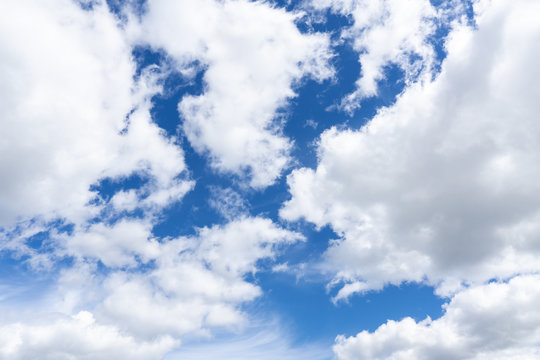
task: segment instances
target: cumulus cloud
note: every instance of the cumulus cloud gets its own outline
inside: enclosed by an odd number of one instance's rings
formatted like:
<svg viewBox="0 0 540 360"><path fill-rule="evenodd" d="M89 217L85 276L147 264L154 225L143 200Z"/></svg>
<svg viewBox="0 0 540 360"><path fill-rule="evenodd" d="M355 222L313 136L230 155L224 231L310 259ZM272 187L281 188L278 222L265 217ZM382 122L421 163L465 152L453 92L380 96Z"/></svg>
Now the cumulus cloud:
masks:
<svg viewBox="0 0 540 360"><path fill-rule="evenodd" d="M103 3L96 1L91 10L83 10L77 2L66 0L55 0L45 3L38 1L2 1L0 12L2 57L0 64L2 102L0 106L0 125L2 129L2 141L0 145L0 165L3 169L0 184L0 225L6 232L15 223L38 218L46 222L59 218L74 222L83 222L99 213L101 207L88 205L97 196L89 187L104 178L120 178L137 172L150 180L144 192L147 207L162 206L168 202L180 199L190 187L190 183L176 178L185 170L182 150L170 139L166 138L150 118L148 97L160 90L151 71L144 71L138 80L134 80L135 66L131 54L131 47L113 15ZM125 202L115 201L116 206L127 206Z"/></svg>
<svg viewBox="0 0 540 360"><path fill-rule="evenodd" d="M138 70L132 56L133 45L146 45L165 52L180 72L204 71L202 94L185 95L178 105L181 127L195 150L210 157L213 168L249 180L251 187L260 188L273 184L290 162L291 141L284 136L279 112L295 94L294 87L307 75L319 81L331 77L328 35L300 32L294 23L300 15L255 0L148 1L137 18L112 16L105 1L36 0L4 1L0 5L1 140L0 145L0 249L14 252L37 269L49 269L50 282L25 303L25 312L12 300L19 289L8 285L0 321L0 358L161 358L187 337L210 336L218 329L243 329L249 319L242 306L261 295L261 288L251 280L260 269L260 260L273 259L282 247L305 238L263 217L251 217L240 193L215 187L210 205L227 219L226 224L203 227L190 236L156 237L152 231L165 207L180 199L193 187L177 139L168 135L151 120L152 96L162 91L163 74L157 66ZM437 79L427 76L417 83L408 80L430 73L434 54L426 39L433 31L435 11L428 1L409 2L319 1L314 6L352 15L355 23L343 36L353 39L363 70L357 91L346 100L354 107L362 97L374 95L385 66L393 62L405 71L408 86L393 107L382 109L363 130L329 129L320 137L318 168L296 170L287 178L292 196L279 213L287 220L306 219L320 227L329 224L339 236L325 253L325 266L336 275L331 285L342 284L334 300L346 299L352 294L406 281L429 281L441 294L454 296L439 320L388 322L374 332L339 338L334 350L340 358L429 356L448 350L448 358L531 358L537 355L538 276L525 274L537 271L540 190L537 184L539 155L537 124L539 90L529 80L540 78L536 64L540 26L534 17L540 10L533 0L476 2L478 31L461 24L452 31L446 44L448 56ZM315 350L291 350L291 345L272 338L258 348L239 343L251 357L318 357ZM136 188L120 188L105 196L96 190L104 180L119 184L131 177L139 179ZM273 267L273 271L305 271L286 263ZM184 352L193 357L215 353L215 348ZM234 345L221 356L240 357ZM511 311L511 306L523 308L525 316Z"/></svg>
<svg viewBox="0 0 540 360"><path fill-rule="evenodd" d="M1 250L15 251L37 269L46 266L51 277L46 293L28 301L34 309L18 313L19 305L9 302L2 305L6 314L0 326L0 357L18 359L39 358L116 358L157 359L175 347L185 334L206 335L214 328L242 327L247 319L240 306L260 295L261 289L244 278L248 275L257 273L259 260L273 257L280 247L304 239L299 234L283 229L268 219L245 217L242 212L228 213L226 225L201 228L192 237L156 238L151 231L164 207L182 198L194 185L187 179L183 153L175 137L169 137L151 119L152 96L162 91L160 69L149 67L139 73L132 58L133 37L125 31L129 24L120 24L103 1L82 4L69 0L37 1L3 1L0 7L1 85L0 124L3 130L0 145L0 241ZM278 19L271 32L284 23L295 29L295 40L302 44L303 36L294 28L293 17L262 4L240 3L229 15L239 14L240 18L250 18L242 10L276 14ZM285 71L282 85L289 89L294 78L323 68L303 58L305 49L292 56L294 70ZM95 188L104 180L120 183L131 175L141 180L135 189L120 189L103 198ZM310 51L324 43L323 37L306 36ZM234 206L226 193L217 208ZM41 245L30 245L30 238L40 235ZM286 91L276 104L292 94ZM278 135L268 132L270 138L281 139ZM150 4L150 17L155 6Z"/></svg>
<svg viewBox="0 0 540 360"><path fill-rule="evenodd" d="M231 221L225 225L201 228L195 236L163 240L159 242L146 238L149 234L148 229L140 226L136 223L120 222L112 229L96 224L81 240L76 233L69 241L73 252L78 251L74 265L61 271L56 282L47 293L39 298L32 315L25 315L13 322L12 316L1 320L0 333L12 334L0 341L0 354L14 358L29 358L31 354L41 351L47 359L55 356L76 357L83 353L92 358L120 356L125 357L137 351L141 359L158 359L179 345L184 335L208 337L214 329L242 330L248 319L240 306L261 295L261 288L245 279L248 274L254 275L258 270L258 262L263 259L272 259L285 245L304 240L300 234L283 229L268 219L243 217ZM109 267L110 271L100 271L96 259ZM65 318L57 319L45 314L67 314ZM61 341L65 332L71 332L66 342ZM44 317L39 323L27 319ZM128 348L131 343L138 345L132 349ZM8 313L13 311L13 307L6 307Z"/></svg>
<svg viewBox="0 0 540 360"><path fill-rule="evenodd" d="M151 232L152 224L148 221L142 221L139 219L123 219L112 225L108 225L101 223L92 224L83 230L77 230L71 234L61 234L55 240L60 243L67 255L80 259L85 258L99 259L105 266L114 267L134 266L138 265L140 260L144 263L154 258L158 255L158 241L152 237Z"/></svg>
<svg viewBox="0 0 540 360"><path fill-rule="evenodd" d="M361 130L340 130L333 128L322 134L318 149L319 162L316 170L305 168L294 171L288 178L292 199L281 209L281 216L289 220L304 218L320 226L330 224L339 235L326 252L326 264L337 273L335 283L345 283L336 300L364 290L381 288L385 283L399 284L403 281L427 281L437 285L440 294L449 294L459 288L463 282L478 283L494 278L505 278L519 273L539 271L537 240L540 192L537 180L540 157L538 138L539 89L531 79L540 79L536 61L540 50L533 46L540 37L540 26L532 14L540 12L538 2L524 0L510 3L503 1L482 2L476 5L477 31L465 25L456 28L449 36L446 46L448 54L438 78L431 82L412 84L398 99L394 106L383 109Z"/></svg>
<svg viewBox="0 0 540 360"><path fill-rule="evenodd" d="M540 312L537 305L540 300L540 277L537 275L517 276L508 282L497 282L470 288L456 295L445 307L445 314L437 320L428 319L418 322L409 317L399 321L388 321L373 332L364 331L352 337L337 336L334 352L338 360L381 359L403 360L408 359L443 359L447 360L468 359L474 360L487 359L536 359L540 354L540 329L537 325L540 321Z"/></svg>
<svg viewBox="0 0 540 360"><path fill-rule="evenodd" d="M183 97L178 106L183 121L182 128L191 144L198 152L210 155L213 167L221 171L248 177L251 185L257 188L271 185L290 162L291 141L281 134L281 120L276 112L287 104L287 100L296 95L292 85L307 75L320 81L331 76L333 71L326 64L330 56L327 36L322 34L302 34L295 25L296 15L263 2L202 0L198 2L151 0L147 5L141 26L132 29L139 42L144 40L153 47L163 49L175 60L178 68L191 67L193 62L198 61L204 69L204 92L200 95L191 95Z"/></svg>
<svg viewBox="0 0 540 360"><path fill-rule="evenodd" d="M165 333L180 335L213 327L241 326L245 320L237 305L252 300L261 294L259 287L245 280L244 275L257 273L257 263L260 259L273 257L280 247L303 239L300 234L285 230L277 226L267 219L259 218L241 218L230 222L226 225L200 229L196 237L180 238L160 244L159 251L155 258L155 268L148 272L130 274L123 272L113 273L104 283L110 293L99 308L101 314L105 314L107 319L116 319L117 323L125 324L133 332L148 336Z"/></svg>
<svg viewBox="0 0 540 360"><path fill-rule="evenodd" d="M132 359L143 360L154 359L164 356L176 342L171 337L163 337L151 342L139 341L131 336L123 334L113 326L97 324L92 314L84 310L72 316L57 316L55 320L41 321L30 324L18 323L0 326L0 358L17 360L21 359L90 359L94 360L115 358L120 359Z"/></svg>

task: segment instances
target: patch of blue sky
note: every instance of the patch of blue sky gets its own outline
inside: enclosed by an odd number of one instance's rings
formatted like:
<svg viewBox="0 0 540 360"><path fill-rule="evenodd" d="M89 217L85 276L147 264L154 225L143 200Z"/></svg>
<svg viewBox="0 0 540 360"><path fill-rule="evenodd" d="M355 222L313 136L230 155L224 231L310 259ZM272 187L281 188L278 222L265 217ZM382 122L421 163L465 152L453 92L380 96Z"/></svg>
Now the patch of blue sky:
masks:
<svg viewBox="0 0 540 360"><path fill-rule="evenodd" d="M42 295L46 293L48 289L55 285L55 277L56 271L50 272L41 272L32 270L25 259L3 251L0 255L0 318L8 315L1 312L1 306L6 305L15 304L21 307L38 299L42 298Z"/></svg>
<svg viewBox="0 0 540 360"><path fill-rule="evenodd" d="M146 10L147 0L128 0L130 1L122 0L105 0L111 12L117 16L120 19L124 21L127 20L124 13L125 7L129 6L131 12L138 16L142 16Z"/></svg>
<svg viewBox="0 0 540 360"><path fill-rule="evenodd" d="M447 301L433 294L433 288L422 284L414 283L405 283L398 286L392 285L386 286L382 291L372 291L359 296L351 297L348 302L335 305L329 300L330 295L323 285L318 281L295 278L285 273L275 273L265 272L257 275L257 284L263 288L263 295L254 302L246 304L245 310L252 314L272 314L279 317L280 321L293 335L293 343L297 344L313 342L326 342L330 347L336 334L354 335L364 330L373 331L388 320L400 320L406 317L411 317L419 322L428 316L435 320L443 315L442 305Z"/></svg>
<svg viewBox="0 0 540 360"><path fill-rule="evenodd" d="M39 254L43 256L54 256L53 251L52 241L50 237L50 231L44 231L36 234L28 238L25 243L31 250L22 254L16 251L4 250L0 252L0 320L11 315L1 308L5 306L13 311L13 305L17 309L29 309L38 305L33 303L42 299L50 290L56 286L56 281L61 270L72 267L73 259L68 257L54 259L54 263L43 263L35 262L29 254ZM56 228L60 230L68 228L70 226L58 225L57 223ZM52 229L56 226L52 225L48 227ZM8 234L8 236L13 236L13 234Z"/></svg>

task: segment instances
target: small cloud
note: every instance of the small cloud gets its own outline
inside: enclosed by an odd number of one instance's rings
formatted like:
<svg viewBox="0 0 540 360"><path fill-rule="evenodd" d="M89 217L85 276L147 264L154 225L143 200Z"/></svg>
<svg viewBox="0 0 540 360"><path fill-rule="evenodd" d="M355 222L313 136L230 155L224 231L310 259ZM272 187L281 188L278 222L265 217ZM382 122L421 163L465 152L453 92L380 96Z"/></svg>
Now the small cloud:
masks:
<svg viewBox="0 0 540 360"><path fill-rule="evenodd" d="M279 263L281 264L277 264L272 267L272 272L276 273L279 272L288 272L290 271L290 267L289 267L288 263Z"/></svg>
<svg viewBox="0 0 540 360"><path fill-rule="evenodd" d="M318 127L318 123L312 119L308 119L308 121L307 119L304 125L304 127L310 127L314 129L316 129Z"/></svg>
<svg viewBox="0 0 540 360"><path fill-rule="evenodd" d="M209 205L227 220L231 220L247 213L247 204L244 198L237 192L230 188L210 187L210 194Z"/></svg>

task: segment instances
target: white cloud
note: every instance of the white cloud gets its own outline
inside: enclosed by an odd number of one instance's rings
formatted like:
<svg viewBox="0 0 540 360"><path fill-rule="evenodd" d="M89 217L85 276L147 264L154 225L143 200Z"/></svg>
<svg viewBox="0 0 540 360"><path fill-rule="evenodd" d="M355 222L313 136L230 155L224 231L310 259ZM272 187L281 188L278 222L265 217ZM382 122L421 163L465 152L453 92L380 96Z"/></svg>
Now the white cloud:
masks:
<svg viewBox="0 0 540 360"><path fill-rule="evenodd" d="M443 359L447 360L468 359L472 360L489 359L537 359L540 354L540 329L537 325L540 321L540 313L538 306L540 299L540 277L535 275L513 277L508 283L493 283L471 288L457 294L445 308L444 316L436 320L426 319L419 322L409 318L398 321L389 321L371 333L366 331L351 337L338 336L333 349L338 360L383 359L401 360L410 359Z"/></svg>
<svg viewBox="0 0 540 360"><path fill-rule="evenodd" d="M187 178L182 149L152 121L150 97L161 90L159 69L148 68L137 78L131 54L131 41L103 2L95 1L91 9L82 9L77 2L67 0L39 1L2 1L0 8L1 85L0 124L3 130L0 145L0 231L1 249L17 251L17 255L30 256L30 265L52 268L49 290L20 307L8 296L2 307L7 315L1 319L0 357L19 359L35 358L160 358L178 344L180 338L186 334L207 335L214 328L240 328L247 320L240 306L260 295L261 289L244 278L256 272L259 259L273 257L280 247L302 239L301 235L283 229L267 219L242 217L240 212L230 216L228 225L199 229L197 235L175 239L154 237L152 231L161 209L180 198L194 185ZM136 189L116 191L109 200L100 198L90 187L105 178L120 181L131 175L142 178L142 185ZM277 15L277 23L269 30L276 31L282 23L294 28L293 17L259 4L238 3L229 15L254 10ZM304 65L292 64L281 84L290 90L290 82L305 71L312 73L303 49L288 62L305 61ZM311 50L324 43L323 37L302 37L295 28L293 39ZM43 231L43 247L37 250L27 244L28 238ZM261 132L280 141L281 137L260 126ZM69 231L60 230L58 224L71 226ZM290 93L283 95L274 102L281 103ZM136 209L142 210L135 217L128 214ZM245 20L250 16L239 14Z"/></svg>
<svg viewBox="0 0 540 360"><path fill-rule="evenodd" d="M193 182L186 179L183 150L153 122L150 115L150 97L161 91L159 69L145 68L136 79L131 44L104 2L94 2L91 10L83 10L76 1L56 0L45 3L31 0L1 2L0 8L1 47L0 72L3 79L0 90L3 101L0 105L0 125L3 131L0 146L0 248L28 258L27 262L36 269L53 268L55 261L65 256L99 259L107 266L133 266L146 261L155 250L155 242L149 234L156 215L167 205L182 198L193 186ZM119 191L107 202L90 188L105 177L117 181L134 174L143 179L143 186L129 191ZM138 208L144 212L144 219L108 224L111 219ZM28 245L28 238L40 233L46 238L41 249L35 249ZM57 224L73 226L73 232L57 234ZM104 223L95 223L100 216Z"/></svg>
<svg viewBox="0 0 540 360"><path fill-rule="evenodd" d="M42 351L45 358L61 354L67 358L76 357L87 349L89 355L114 357L125 345L134 342L139 345L141 358L157 359L175 348L183 337L208 337L214 329L241 331L249 322L241 306L261 295L261 288L246 279L246 275L257 273L259 260L273 258L284 246L303 239L302 235L281 228L268 219L242 217L223 225L200 229L195 236L155 241L149 237L149 229L132 220L124 220L109 228L102 224L93 225L85 234L75 234L66 240L67 249L77 255L73 264L60 272L57 282L51 286L47 293L34 299L35 304L26 304L23 312L18 304L4 304L3 312L10 315L1 319L0 332L14 333L0 344L0 349L16 358L27 358L35 352ZM72 330L73 346L60 342L63 333ZM91 322L82 324L77 320L81 310ZM110 270L101 272L95 262L100 259ZM58 320L50 314L66 314L74 319ZM44 318L38 324L32 318ZM134 267L145 263L145 267Z"/></svg>
<svg viewBox="0 0 540 360"><path fill-rule="evenodd" d="M174 139L167 139L150 119L148 97L159 90L152 72L145 71L138 81L133 80L135 65L132 60L130 46L114 17L103 4L96 2L92 11L85 11L75 2L67 0L54 0L46 3L32 0L14 1L2 1L0 12L1 46L0 74L3 80L1 86L0 125L2 129L2 141L0 145L0 166L2 170L0 181L0 226L7 230L17 221L24 221L36 217L48 221L63 217L74 222L82 222L99 212L99 207L86 205L96 196L89 187L103 177L119 177L138 172L150 178L148 206L162 205L169 201L178 200L190 187L190 183L175 178L185 170L182 150L174 144ZM153 194L165 190L170 196Z"/></svg>
<svg viewBox="0 0 540 360"><path fill-rule="evenodd" d="M244 275L257 272L257 261L264 258L272 258L279 247L303 239L301 235L279 228L268 219L258 218L240 218L225 225L201 229L196 237L175 239L160 244L159 253L155 258L155 268L147 273L138 274L116 273L106 280L106 287L110 293L100 307L100 313L117 322L125 324L131 331L147 337L157 334L170 333L181 335L191 332L198 332L215 326L224 327L241 326L245 321L244 316L238 308L239 304L252 300L261 294L259 287L245 280Z"/></svg>
<svg viewBox="0 0 540 360"><path fill-rule="evenodd" d="M535 84L540 75L536 60L540 54L536 44L540 38L540 25L533 16L540 11L538 2L524 0L514 2L492 1L477 7L477 31L465 26L458 27L451 33L447 45L448 56L437 79L432 82L413 84L400 96L394 106L383 109L361 130L329 130L322 134L318 150L319 162L315 170L305 168L294 171L288 178L292 199L281 209L281 216L289 220L304 218L320 226L330 224L340 237L332 243L326 253L327 264L337 273L335 281L347 284L336 300L358 291L381 288L386 282L423 281L427 276L429 283L438 284L440 294L447 294L459 288L462 281L474 283L539 270L537 241L540 192L537 181L540 158L537 119L540 92Z"/></svg>
<svg viewBox="0 0 540 360"><path fill-rule="evenodd" d="M59 242L62 241L67 255L81 258L85 257L99 259L105 266L112 267L135 266L139 264L138 258L143 262L147 262L151 259L155 258L159 253L158 244L157 240L152 238L151 233L152 224L138 219L123 219L110 226L101 223L92 224L87 228L69 235L62 234L55 240Z"/></svg>
<svg viewBox="0 0 540 360"><path fill-rule="evenodd" d="M318 10L327 9L343 15L351 16L353 22L351 27L341 33L343 39L352 40L354 49L359 53L359 62L361 66L361 76L356 83L357 89L343 100L342 106L346 111L351 111L360 106L360 100L377 94L378 81L384 78L385 67L396 64L405 74L405 82L408 83L420 79L428 80L431 75L435 61L435 52L428 38L434 34L438 21L446 12L434 8L429 0L415 0L411 1L391 0L310 0L309 5Z"/></svg>
<svg viewBox="0 0 540 360"><path fill-rule="evenodd" d="M17 360L21 359L90 359L95 360L104 359L134 359L140 360L161 358L175 345L175 341L169 337L163 337L150 342L138 340L128 335L122 334L116 327L98 324L91 313L83 311L69 317L56 315L54 320L38 321L30 324L20 323L11 324L6 326L0 326L0 358Z"/></svg>
<svg viewBox="0 0 540 360"><path fill-rule="evenodd" d="M294 96L293 83L308 75L320 80L330 77L333 73L326 63L329 57L327 36L320 34L301 34L294 22L297 16L263 2L202 0L197 2L152 0L148 2L141 28L132 27L133 36L142 38L155 48L162 48L174 58L179 68L190 67L193 61L199 61L205 68L203 94L184 96L179 105L184 131L191 144L198 152L207 154L211 157L213 166L220 171L249 176L252 187L264 187L273 183L290 161L291 141L282 135L278 109L286 105L288 99Z"/></svg>

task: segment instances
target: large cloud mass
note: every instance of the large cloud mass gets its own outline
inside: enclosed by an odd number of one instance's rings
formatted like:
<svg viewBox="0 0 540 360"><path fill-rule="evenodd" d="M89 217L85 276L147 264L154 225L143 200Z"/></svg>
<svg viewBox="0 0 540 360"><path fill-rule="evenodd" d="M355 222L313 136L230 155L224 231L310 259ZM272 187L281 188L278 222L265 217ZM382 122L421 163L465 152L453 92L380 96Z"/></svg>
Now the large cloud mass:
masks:
<svg viewBox="0 0 540 360"><path fill-rule="evenodd" d="M540 38L540 25L532 15L540 10L538 3L533 1L507 2L477 4L477 31L467 26L458 26L450 35L446 46L448 54L439 77L433 82L409 86L393 106L383 109L362 130L328 130L321 137L318 150L319 162L315 170L304 168L293 172L288 179L292 198L280 212L283 217L291 220L303 217L319 226L330 224L341 237L332 244L325 255L338 274L336 280L346 282L336 299L344 298L352 293L371 288L379 288L386 282L397 284L403 281L422 281L426 276L443 293L458 289L461 282L479 282L494 278L504 278L521 272L538 271L538 226L540 191L537 179L540 156L538 120L540 91L533 79L540 79L540 73L536 64L540 49L534 46Z"/></svg>

